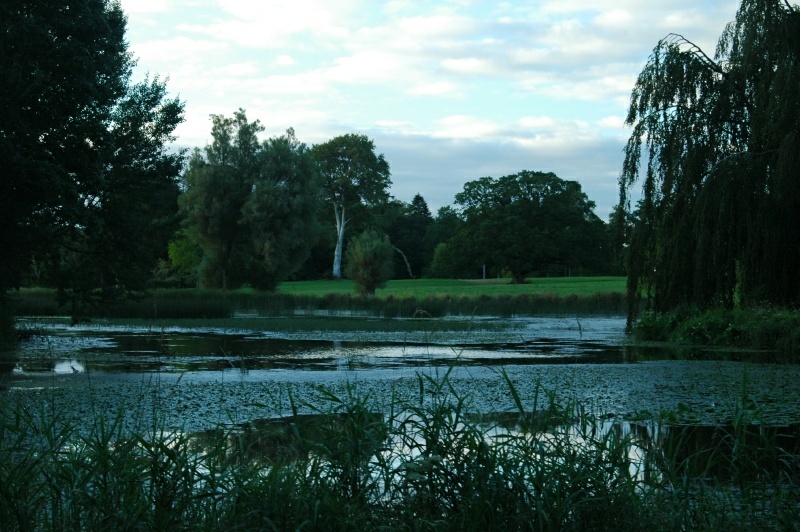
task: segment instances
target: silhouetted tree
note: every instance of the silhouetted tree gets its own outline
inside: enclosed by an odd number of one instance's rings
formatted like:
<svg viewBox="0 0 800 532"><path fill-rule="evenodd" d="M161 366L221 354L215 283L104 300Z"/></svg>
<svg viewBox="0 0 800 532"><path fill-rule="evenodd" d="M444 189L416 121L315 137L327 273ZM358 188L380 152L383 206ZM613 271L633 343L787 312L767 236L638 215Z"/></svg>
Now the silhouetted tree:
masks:
<svg viewBox="0 0 800 532"><path fill-rule="evenodd" d="M662 311L684 304L733 306L738 294L743 304L766 302L784 305L800 302L800 187L796 186L800 168L800 11L797 6L775 0L745 0L720 39L713 59L684 36L671 34L659 41L633 89L627 123L633 127L620 180L620 205L625 213L631 212L630 190L642 175L642 198L630 240L628 260L628 286L631 299L629 322L636 317L638 297L646 292L651 295L655 310Z"/></svg>

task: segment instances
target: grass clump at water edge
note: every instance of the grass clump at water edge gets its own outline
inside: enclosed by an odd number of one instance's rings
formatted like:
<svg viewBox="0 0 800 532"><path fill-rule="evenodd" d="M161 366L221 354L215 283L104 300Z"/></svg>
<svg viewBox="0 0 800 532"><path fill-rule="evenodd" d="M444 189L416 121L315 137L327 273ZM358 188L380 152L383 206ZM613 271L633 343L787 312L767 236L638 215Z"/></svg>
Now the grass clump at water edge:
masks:
<svg viewBox="0 0 800 532"><path fill-rule="evenodd" d="M637 340L648 341L668 342L687 345L772 351L785 355L796 357L800 352L800 311L784 309L762 308L728 310L724 309L715 309L703 310L688 307L669 312L659 313L651 312L645 313L633 327L633 335Z"/></svg>
<svg viewBox="0 0 800 532"><path fill-rule="evenodd" d="M440 378L418 375L418 391L413 398L394 398L385 406L351 386L341 395L321 388L313 405L294 405L282 434L258 432L256 423L193 435L165 431L157 422L136 431L118 419L97 418L87 431L65 413L3 405L0 415L0 530L166 529L179 527L203 529L418 530L486 530L490 529L605 530L724 528L782 528L800 519L796 456L779 454L779 462L789 465L774 472L757 467L754 475L740 475L735 486L708 478L708 467L690 475L686 463L719 461L721 453L679 455L677 451L638 444L632 433L601 424L573 402L562 406L553 394L525 406L509 376L501 372L518 411L505 413L500 424L494 414L475 414L468 397L458 395L446 375ZM766 443L742 431L729 433L729 443L757 450ZM322 421L311 426L302 422L299 406L310 407ZM732 467L748 468L747 453L740 453Z"/></svg>

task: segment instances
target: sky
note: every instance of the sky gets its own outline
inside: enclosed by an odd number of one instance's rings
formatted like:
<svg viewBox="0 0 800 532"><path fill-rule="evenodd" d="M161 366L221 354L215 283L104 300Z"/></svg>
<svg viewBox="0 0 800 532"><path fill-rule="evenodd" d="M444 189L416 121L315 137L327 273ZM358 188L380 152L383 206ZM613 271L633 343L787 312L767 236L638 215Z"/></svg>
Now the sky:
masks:
<svg viewBox="0 0 800 532"><path fill-rule="evenodd" d="M299 140L311 146L346 133L366 134L391 165L393 197L406 202L421 193L434 215L440 207L452 204L465 183L485 176L500 177L524 170L553 172L561 178L580 182L599 216L605 220L618 199L618 179L630 130L624 123L633 85L658 41L670 33L680 33L712 56L725 25L734 19L739 2L730 0L592 0L492 1L474 0L121 0L128 19L128 48L138 61L133 80L155 75L168 79L168 92L186 102L186 120L177 130L176 147L202 147L210 142L211 114L231 115L241 107L250 121L259 119L265 127L264 139L282 134L291 126Z"/></svg>

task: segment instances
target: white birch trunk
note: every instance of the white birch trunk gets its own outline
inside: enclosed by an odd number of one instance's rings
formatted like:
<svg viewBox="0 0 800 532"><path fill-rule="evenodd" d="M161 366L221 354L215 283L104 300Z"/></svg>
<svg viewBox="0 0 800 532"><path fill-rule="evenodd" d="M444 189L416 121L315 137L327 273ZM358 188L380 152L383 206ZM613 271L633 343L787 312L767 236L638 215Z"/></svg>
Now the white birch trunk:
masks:
<svg viewBox="0 0 800 532"><path fill-rule="evenodd" d="M342 279L341 271L343 244L343 240L346 222L345 217L345 209L343 205L340 212L338 204L334 204L335 216L336 220L337 242L334 255L333 270L333 279Z"/></svg>

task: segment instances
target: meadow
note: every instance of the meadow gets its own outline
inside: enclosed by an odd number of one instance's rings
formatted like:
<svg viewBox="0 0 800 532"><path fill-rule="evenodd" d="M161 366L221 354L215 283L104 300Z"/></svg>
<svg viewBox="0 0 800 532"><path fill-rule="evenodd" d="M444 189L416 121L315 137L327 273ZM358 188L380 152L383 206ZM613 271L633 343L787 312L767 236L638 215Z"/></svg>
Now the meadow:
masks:
<svg viewBox="0 0 800 532"><path fill-rule="evenodd" d="M619 315L625 312L625 279L618 277L530 279L527 284L511 284L505 279L480 281L430 279L391 281L373 297L357 296L352 281L323 281L289 282L281 284L276 292L261 292L246 288L230 291L190 289L154 289L142 294L130 294L121 301L91 309L91 317L170 319L187 318L229 318L235 314L265 317L278 316L307 316L313 314L342 315L358 313L387 318L462 316L496 316L501 317L558 314L581 315ZM70 308L58 305L55 290L37 288L21 290L12 295L17 316L52 316L70 314Z"/></svg>

